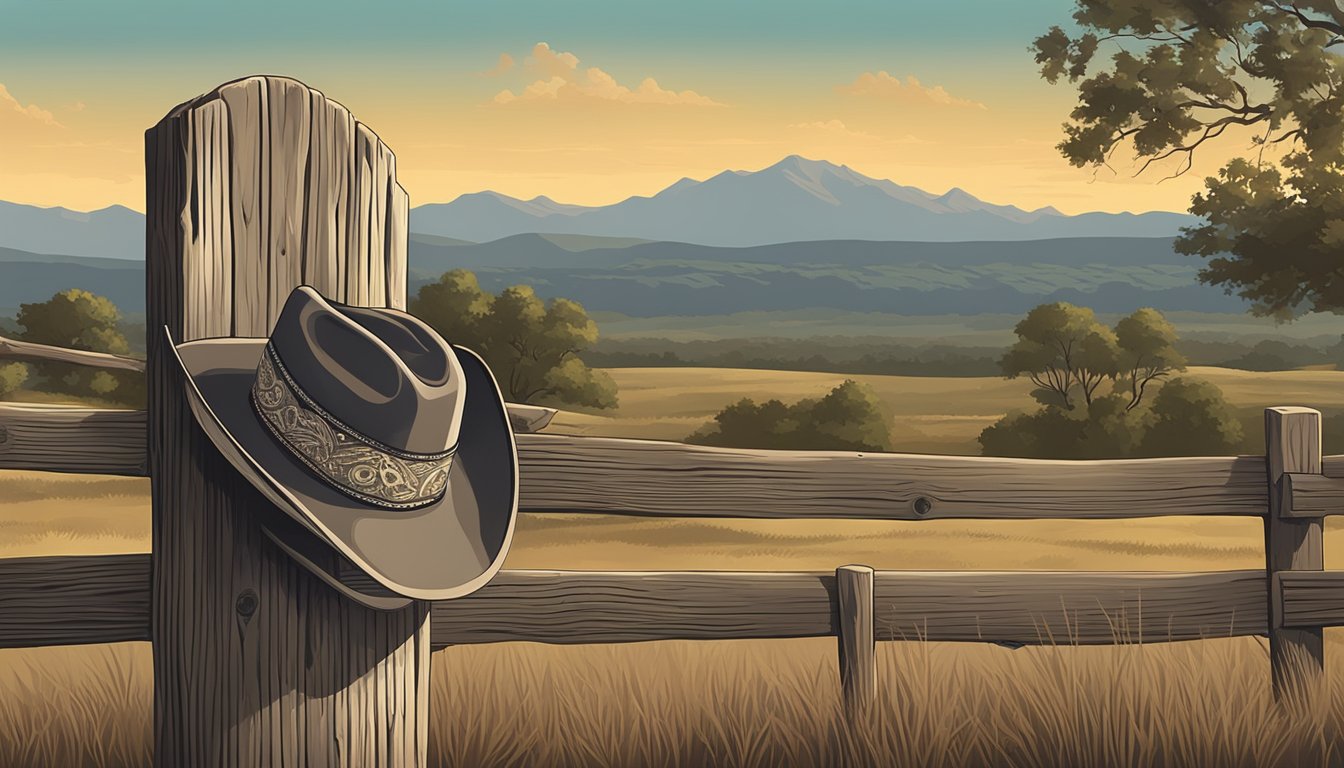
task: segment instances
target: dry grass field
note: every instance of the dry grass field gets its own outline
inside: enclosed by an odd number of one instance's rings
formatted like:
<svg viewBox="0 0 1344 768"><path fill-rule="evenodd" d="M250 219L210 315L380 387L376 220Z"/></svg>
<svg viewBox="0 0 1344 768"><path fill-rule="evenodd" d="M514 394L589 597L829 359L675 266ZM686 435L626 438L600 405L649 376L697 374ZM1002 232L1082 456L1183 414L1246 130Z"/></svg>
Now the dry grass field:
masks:
<svg viewBox="0 0 1344 768"><path fill-rule="evenodd" d="M917 643L882 643L878 705L856 726L841 718L834 640L676 643L566 647L519 644L450 648L435 654L431 764L471 766L1088 765L1344 765L1344 699L1333 690L1311 707L1276 708L1270 700L1264 640L1238 638L1159 646L1099 648L1029 648ZM1125 521L932 521L923 523L700 520L647 520L589 515L523 516L506 568L824 570L855 561L880 568L948 569L1210 570L1263 566L1259 521L1185 518ZM149 757L150 659L146 644L0 651L0 765L143 765ZM142 479L0 472L0 557L147 551L149 544L148 482ZM722 405L742 396L795 398L817 394L844 376L750 371L617 369L623 405L613 416L561 415L551 430L666 438L685 436ZM862 377L872 383L899 421L916 420L922 432L960 441L1010 408L1029 406L1020 383L995 380ZM1344 406L1344 373L1323 371L1258 374L1205 369L1194 372L1215 380L1236 405L1304 404L1327 408ZM1344 682L1344 643L1327 636L1331 681ZM1327 567L1344 548L1340 529L1326 534Z"/></svg>
<svg viewBox="0 0 1344 768"><path fill-rule="evenodd" d="M891 413L896 449L911 452L978 454L977 437L981 430L1012 409L1034 410L1028 381L993 378L921 377L703 368L608 368L619 388L619 408L599 414L562 412L551 429L570 433L680 440L702 425L724 406L745 397L761 400L775 397L787 401L820 396L849 377L871 385ZM1260 408L1277 405L1306 405L1327 410L1344 408L1344 371L1310 370L1267 373L1193 366L1185 374L1206 379L1219 386L1231 404L1240 408Z"/></svg>

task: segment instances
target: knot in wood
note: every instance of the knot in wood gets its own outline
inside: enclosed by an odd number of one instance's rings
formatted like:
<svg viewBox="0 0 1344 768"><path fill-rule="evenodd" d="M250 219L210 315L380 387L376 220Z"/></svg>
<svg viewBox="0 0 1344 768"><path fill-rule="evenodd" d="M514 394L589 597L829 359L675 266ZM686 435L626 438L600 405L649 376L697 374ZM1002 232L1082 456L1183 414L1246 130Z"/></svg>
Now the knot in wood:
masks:
<svg viewBox="0 0 1344 768"><path fill-rule="evenodd" d="M248 589L239 594L236 601L236 611L246 622L256 612L259 601L256 591Z"/></svg>
<svg viewBox="0 0 1344 768"><path fill-rule="evenodd" d="M933 505L930 499L921 495L915 499L913 503L914 512L918 515L923 516L929 514Z"/></svg>

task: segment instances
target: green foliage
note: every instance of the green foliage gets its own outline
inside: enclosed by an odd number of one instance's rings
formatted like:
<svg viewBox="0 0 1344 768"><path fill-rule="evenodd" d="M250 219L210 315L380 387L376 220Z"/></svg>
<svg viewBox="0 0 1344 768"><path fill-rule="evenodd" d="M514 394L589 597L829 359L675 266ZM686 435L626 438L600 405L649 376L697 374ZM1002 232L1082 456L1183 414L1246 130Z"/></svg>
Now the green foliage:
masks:
<svg viewBox="0 0 1344 768"><path fill-rule="evenodd" d="M1114 331L1099 322L1091 309L1057 301L1034 308L1016 326L1017 341L999 361L1005 377L1015 378L1026 375L1036 387L1032 394L1040 404L1073 410L1080 394L1084 405L1091 406L1103 381L1117 381L1120 376L1157 378L1163 375L1159 360L1180 358L1171 347L1177 335L1157 309L1142 309L1121 321ZM1136 384L1132 403L1137 406L1141 387ZM1120 330L1125 330L1124 340L1130 347L1121 346ZM1172 339L1163 346L1164 332L1168 332Z"/></svg>
<svg viewBox="0 0 1344 768"><path fill-rule="evenodd" d="M616 386L605 372L588 368L579 355L597 341L598 329L580 304L566 299L555 299L545 304L529 286L513 286L494 296L482 290L474 273L459 269L445 273L438 281L422 287L410 304L410 310L451 342L473 349L485 359L495 375L506 398L513 402L542 403L608 408L616 405Z"/></svg>
<svg viewBox="0 0 1344 768"><path fill-rule="evenodd" d="M1218 387L1206 381L1184 377L1173 379L1162 386L1153 402L1149 425L1140 445L1140 456L1224 455L1237 452L1243 437L1242 426L1234 411L1226 401Z"/></svg>
<svg viewBox="0 0 1344 768"><path fill-rule="evenodd" d="M27 341L83 350L126 355L130 346L117 327L120 316L118 309L109 299L81 289L70 289L58 293L45 302L21 305L16 321L23 329L22 338Z"/></svg>
<svg viewBox="0 0 1344 768"><path fill-rule="evenodd" d="M717 446L776 449L882 451L891 448L889 422L875 393L868 386L847 379L820 399L805 399L790 405L774 398L759 404L748 398L726 407L715 416L713 422L687 438L688 442Z"/></svg>
<svg viewBox="0 0 1344 768"><path fill-rule="evenodd" d="M0 364L0 397L3 397L20 388L29 377L29 367L23 363L14 362L10 363Z"/></svg>
<svg viewBox="0 0 1344 768"><path fill-rule="evenodd" d="M1091 311L1066 304L1047 304L1032 310L1016 329L1019 339L1003 360L1004 373L1011 379L1026 372L1040 388L1034 393L1044 406L1034 413L1012 413L981 432L979 439L984 454L1018 457L1092 459L1236 452L1242 438L1241 426L1214 384L1180 377L1167 382L1148 409L1140 409L1148 385L1184 368L1185 358L1176 348L1178 338L1174 328L1160 312L1145 307L1119 320L1113 331L1099 324ZM1105 396L1089 396L1086 386L1107 379L1115 383L1115 392ZM1073 392L1084 393L1083 407L1076 407Z"/></svg>
<svg viewBox="0 0 1344 768"><path fill-rule="evenodd" d="M126 355L131 348L120 328L120 312L109 299L81 289L70 289L58 293L43 303L21 304L17 319L21 340L82 350ZM128 405L143 405L145 388L143 374L124 371L111 372L74 364L44 361L31 364L40 379L34 386L49 391L82 396L91 396Z"/></svg>
<svg viewBox="0 0 1344 768"><path fill-rule="evenodd" d="M1119 373L1128 384L1130 397L1125 409L1131 410L1139 405L1149 383L1167 376L1170 371L1184 369L1186 359L1175 347L1177 336L1175 329L1159 311L1149 308L1143 308L1118 321L1115 330L1118 348Z"/></svg>
<svg viewBox="0 0 1344 768"><path fill-rule="evenodd" d="M1012 413L982 431L979 440L985 455L1031 458L1061 458L1086 459L1119 458L1133 455L1143 432L1142 416L1126 407L1127 397L1113 396L1097 397L1089 407L1068 410L1055 406L1046 406L1033 413Z"/></svg>
<svg viewBox="0 0 1344 768"><path fill-rule="evenodd" d="M1190 211L1205 220L1178 239L1177 249L1209 259L1200 279L1225 287L1254 302L1255 312L1285 317L1303 311L1344 309L1344 273L1337 268L1344 239L1344 92L1344 60L1336 47L1344 38L1344 12L1336 3L1306 2L1287 4L1242 0L1076 0L1073 21L1083 31L1074 37L1056 26L1035 41L1034 50L1044 78L1053 83L1065 78L1076 86L1079 98L1059 149L1074 166L1101 166L1125 142L1149 162L1177 157L1184 173L1196 148L1224 133L1229 126L1249 126L1256 134L1256 157L1231 160L1194 200ZM1266 147L1287 151L1278 168L1259 162ZM1102 43L1118 40L1108 61L1097 61Z"/></svg>

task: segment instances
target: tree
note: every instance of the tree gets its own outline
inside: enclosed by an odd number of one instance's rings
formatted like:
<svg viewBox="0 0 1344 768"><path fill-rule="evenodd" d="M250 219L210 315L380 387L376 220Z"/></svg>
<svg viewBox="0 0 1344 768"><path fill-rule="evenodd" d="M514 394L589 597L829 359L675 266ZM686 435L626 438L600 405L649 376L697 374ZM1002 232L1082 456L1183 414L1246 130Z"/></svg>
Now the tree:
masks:
<svg viewBox="0 0 1344 768"><path fill-rule="evenodd" d="M1149 383L1167 376L1172 370L1184 370L1185 358L1174 347L1177 337L1175 329L1159 311L1149 308L1143 308L1120 320L1116 325L1115 334L1119 351L1120 370L1129 387L1130 397L1125 410L1132 410L1140 404Z"/></svg>
<svg viewBox="0 0 1344 768"><path fill-rule="evenodd" d="M1150 421L1139 448L1140 456L1223 455L1236 452L1242 443L1242 425L1216 385L1202 380L1181 377L1165 382L1154 399Z"/></svg>
<svg viewBox="0 0 1344 768"><path fill-rule="evenodd" d="M120 312L111 300L82 289L70 289L58 293L45 302L20 305L17 321L22 330L18 337L27 341L76 349L125 355L130 351L129 344L119 328ZM74 364L44 361L33 364L33 368L43 379L42 386L48 390L80 395L91 395L128 404L139 404L144 398L144 382L142 374L131 372L108 372Z"/></svg>
<svg viewBox="0 0 1344 768"><path fill-rule="evenodd" d="M1079 99L1058 149L1076 167L1101 167L1121 145L1129 145L1145 161L1140 173L1153 162L1176 157L1178 175L1189 170L1196 150L1236 126L1254 131L1255 156L1230 160L1194 199L1191 209L1204 223L1186 230L1177 241L1177 250L1209 259L1199 278L1252 300L1255 313L1289 316L1302 311L1344 309L1344 270L1339 267L1344 231L1344 61L1344 9L1334 2L1249 0L1076 0L1073 20L1081 31L1074 36L1055 26L1032 45L1043 77L1053 84L1064 78L1077 87ZM1277 166L1261 161L1267 148L1286 153ZM1118 46L1107 60L1097 63L1103 42Z"/></svg>
<svg viewBox="0 0 1344 768"><path fill-rule="evenodd" d="M491 297L482 290L476 277L471 271L456 269L441 275L437 281L422 286L409 303L409 311L435 329L448 340L470 347L475 346L467 340L479 343L480 339L475 338L480 321L490 312Z"/></svg>
<svg viewBox="0 0 1344 768"><path fill-rule="evenodd" d="M1000 368L1009 379L1026 374L1037 388L1033 394L1040 403L1060 405L1068 410L1074 407L1074 391L1080 392L1089 406L1097 389L1103 381L1114 376L1118 369L1118 350L1114 333L1096 320L1092 310L1061 302L1036 306L1015 328L1018 340L1001 359Z"/></svg>
<svg viewBox="0 0 1344 768"><path fill-rule="evenodd" d="M875 451L889 450L891 446L889 422L875 393L868 386L848 379L820 399L804 399L789 405L775 398L758 404L747 397L722 409L711 422L687 438L688 442L726 447L786 449Z"/></svg>
<svg viewBox="0 0 1344 768"><path fill-rule="evenodd" d="M445 273L439 280L421 288L410 304L410 310L450 341L468 347L481 354L493 371L507 399L517 402L539 402L608 408L616 405L616 386L608 374L588 368L579 355L598 340L598 328L580 304L563 298L544 303L529 286L513 286L494 296L482 290L474 273L459 269Z"/></svg>

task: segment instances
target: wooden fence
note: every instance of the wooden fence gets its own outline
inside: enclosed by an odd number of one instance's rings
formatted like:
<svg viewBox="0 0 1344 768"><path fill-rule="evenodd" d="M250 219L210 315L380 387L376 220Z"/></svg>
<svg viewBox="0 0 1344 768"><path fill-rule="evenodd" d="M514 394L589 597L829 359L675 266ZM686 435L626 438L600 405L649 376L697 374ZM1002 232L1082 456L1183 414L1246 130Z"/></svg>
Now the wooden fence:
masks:
<svg viewBox="0 0 1344 768"><path fill-rule="evenodd" d="M873 675L872 642L898 640L1087 645L1270 635L1278 674L1288 648L1304 649L1321 669L1320 628L1344 625L1344 572L1321 571L1320 517L1344 509L1344 455L1319 459L1320 413L1306 408L1267 409L1268 456L1091 461L1045 461L975 457L720 449L664 442L519 433L521 511L548 514L573 512L649 516L799 519L1115 519L1181 515L1255 516L1266 520L1268 569L1207 572L959 572L875 571L846 565L833 572L638 572L504 571L475 595L432 606L432 646L518 641L572 644L688 639L839 637L845 681L857 699L874 695L864 682ZM0 647L149 640L149 555L0 559ZM0 469L33 469L137 476L145 474L144 412L3 403L0 407Z"/></svg>
<svg viewBox="0 0 1344 768"><path fill-rule="evenodd" d="M154 652L155 761L160 765L290 765L301 754L307 764L413 766L426 763L429 650L452 645L495 642L608 643L658 640L836 637L846 699L859 707L877 695L874 646L876 641L912 640L1086 645L1268 634L1275 692L1323 668L1322 627L1344 625L1344 572L1322 571L1322 517L1344 510L1344 457L1321 457L1320 413L1303 407L1266 410L1266 456L1068 462L946 456L718 449L660 442L538 434L550 413L511 407L520 458L520 510L532 513L596 513L653 516L900 520L1118 518L1182 515L1253 516L1265 520L1265 569L1198 573L976 572L874 571L858 564L818 573L505 571L469 597L379 613L353 605L296 564L262 535L257 519L269 505L216 454L189 416L162 330L182 342L212 336L266 336L289 290L302 282L339 301L364 306L405 307L407 197L396 181L394 155L338 103L292 79L258 76L228 84L176 107L147 133L147 362L0 340L5 355L146 371L148 411L0 404L0 468L151 477L152 553L140 555L0 559L0 647L20 647L149 640Z"/></svg>

